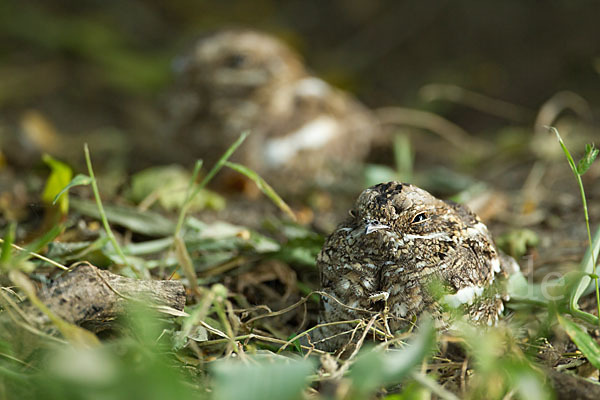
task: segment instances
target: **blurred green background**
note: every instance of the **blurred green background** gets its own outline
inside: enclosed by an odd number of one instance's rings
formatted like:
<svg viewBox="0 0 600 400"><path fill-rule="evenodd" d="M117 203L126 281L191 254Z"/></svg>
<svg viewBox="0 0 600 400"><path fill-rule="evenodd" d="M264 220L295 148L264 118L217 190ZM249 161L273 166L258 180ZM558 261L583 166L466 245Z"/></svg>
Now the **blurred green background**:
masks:
<svg viewBox="0 0 600 400"><path fill-rule="evenodd" d="M4 1L0 2L0 122L3 135L20 121L25 110L36 109L56 124L61 132L80 134L110 126L125 132L142 129L149 124L161 92L171 82L171 65L175 57L187 48L204 32L225 27L249 27L268 31L282 38L301 53L312 70L328 81L351 91L371 107L390 105L423 106L419 89L427 83L450 83L529 108L533 114L542 103L559 90L569 89L581 95L597 108L600 101L600 23L600 3L596 1L568 1L524 2L520 1L340 0L323 2L318 0L198 1L133 0L123 1ZM453 108L451 118L472 131L494 123L488 117L467 109ZM444 114L451 113L440 105L435 111Z"/></svg>

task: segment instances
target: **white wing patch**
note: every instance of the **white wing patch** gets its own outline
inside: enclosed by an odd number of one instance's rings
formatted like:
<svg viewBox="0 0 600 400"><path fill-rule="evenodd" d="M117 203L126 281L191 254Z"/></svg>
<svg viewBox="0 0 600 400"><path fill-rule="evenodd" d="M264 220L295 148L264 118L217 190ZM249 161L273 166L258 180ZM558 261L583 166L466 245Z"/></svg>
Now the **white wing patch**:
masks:
<svg viewBox="0 0 600 400"><path fill-rule="evenodd" d="M278 167L283 165L297 155L300 151L308 149L317 149L322 147L327 144L330 140L339 135L340 131L339 123L333 118L328 116L320 116L305 124L297 130L288 134L283 137L274 138L266 142L264 153L266 163L270 167Z"/></svg>

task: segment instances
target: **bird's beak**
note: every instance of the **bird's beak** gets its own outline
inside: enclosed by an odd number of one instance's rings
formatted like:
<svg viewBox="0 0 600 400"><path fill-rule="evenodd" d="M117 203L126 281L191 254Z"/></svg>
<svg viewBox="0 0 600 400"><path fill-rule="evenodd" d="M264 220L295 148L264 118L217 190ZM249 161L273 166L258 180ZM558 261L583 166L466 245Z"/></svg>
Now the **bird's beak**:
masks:
<svg viewBox="0 0 600 400"><path fill-rule="evenodd" d="M367 235L373 232L383 229L388 229L390 228L388 225L382 224L375 222L368 222L366 226L365 234L367 234Z"/></svg>

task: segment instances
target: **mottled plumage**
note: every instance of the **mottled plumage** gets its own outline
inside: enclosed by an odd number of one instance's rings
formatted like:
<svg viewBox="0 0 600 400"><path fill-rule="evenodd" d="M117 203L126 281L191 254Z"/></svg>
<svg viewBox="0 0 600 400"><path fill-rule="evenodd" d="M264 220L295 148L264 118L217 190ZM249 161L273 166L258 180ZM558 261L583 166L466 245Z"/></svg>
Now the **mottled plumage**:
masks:
<svg viewBox="0 0 600 400"><path fill-rule="evenodd" d="M234 153L233 159L257 171L278 190L299 192L312 183L331 184L352 169L367 155L372 136L378 125L371 113L350 95L309 74L306 70L298 54L273 36L249 30L225 30L203 37L179 63L176 82L167 101L168 123L164 130L168 140L182 144L179 154L182 160L202 158L207 166L215 162L243 131L248 130L252 132L244 145Z"/></svg>
<svg viewBox="0 0 600 400"><path fill-rule="evenodd" d="M437 199L426 191L409 184L390 182L374 186L362 192L349 216L328 238L317 259L317 264L320 271L322 290L350 307L369 311L359 311L344 307L328 297L324 297L319 322L328 322L364 318L387 307L389 317L388 326L392 332L408 326L424 311L431 312L443 326L448 319L440 301L452 307L463 307L466 314L474 321L485 324L493 324L503 309L503 296L500 289L494 289L494 281L498 281L516 268L514 260L499 254L486 227L475 214L462 205ZM352 329L351 324L326 326L317 335L322 339ZM349 341L351 335L342 335L324 342L320 346L327 349L338 348ZM437 281L444 289L444 295L431 293L431 286Z"/></svg>

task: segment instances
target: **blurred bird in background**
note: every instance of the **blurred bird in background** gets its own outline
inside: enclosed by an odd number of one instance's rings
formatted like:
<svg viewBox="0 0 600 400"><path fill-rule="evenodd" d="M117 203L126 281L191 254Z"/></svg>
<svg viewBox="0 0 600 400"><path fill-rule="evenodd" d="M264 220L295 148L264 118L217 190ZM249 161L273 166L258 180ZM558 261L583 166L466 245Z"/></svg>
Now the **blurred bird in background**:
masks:
<svg viewBox="0 0 600 400"><path fill-rule="evenodd" d="M176 80L166 99L166 119L163 131L164 139L175 143L181 162L202 158L205 166L213 165L243 131L249 130L252 134L232 158L257 172L278 191L289 194L302 192L311 187L323 187L350 181L356 174L362 161L368 154L371 140L379 127L372 113L349 94L308 73L298 54L278 39L263 33L247 30L224 30L200 39L190 51L176 62Z"/></svg>

